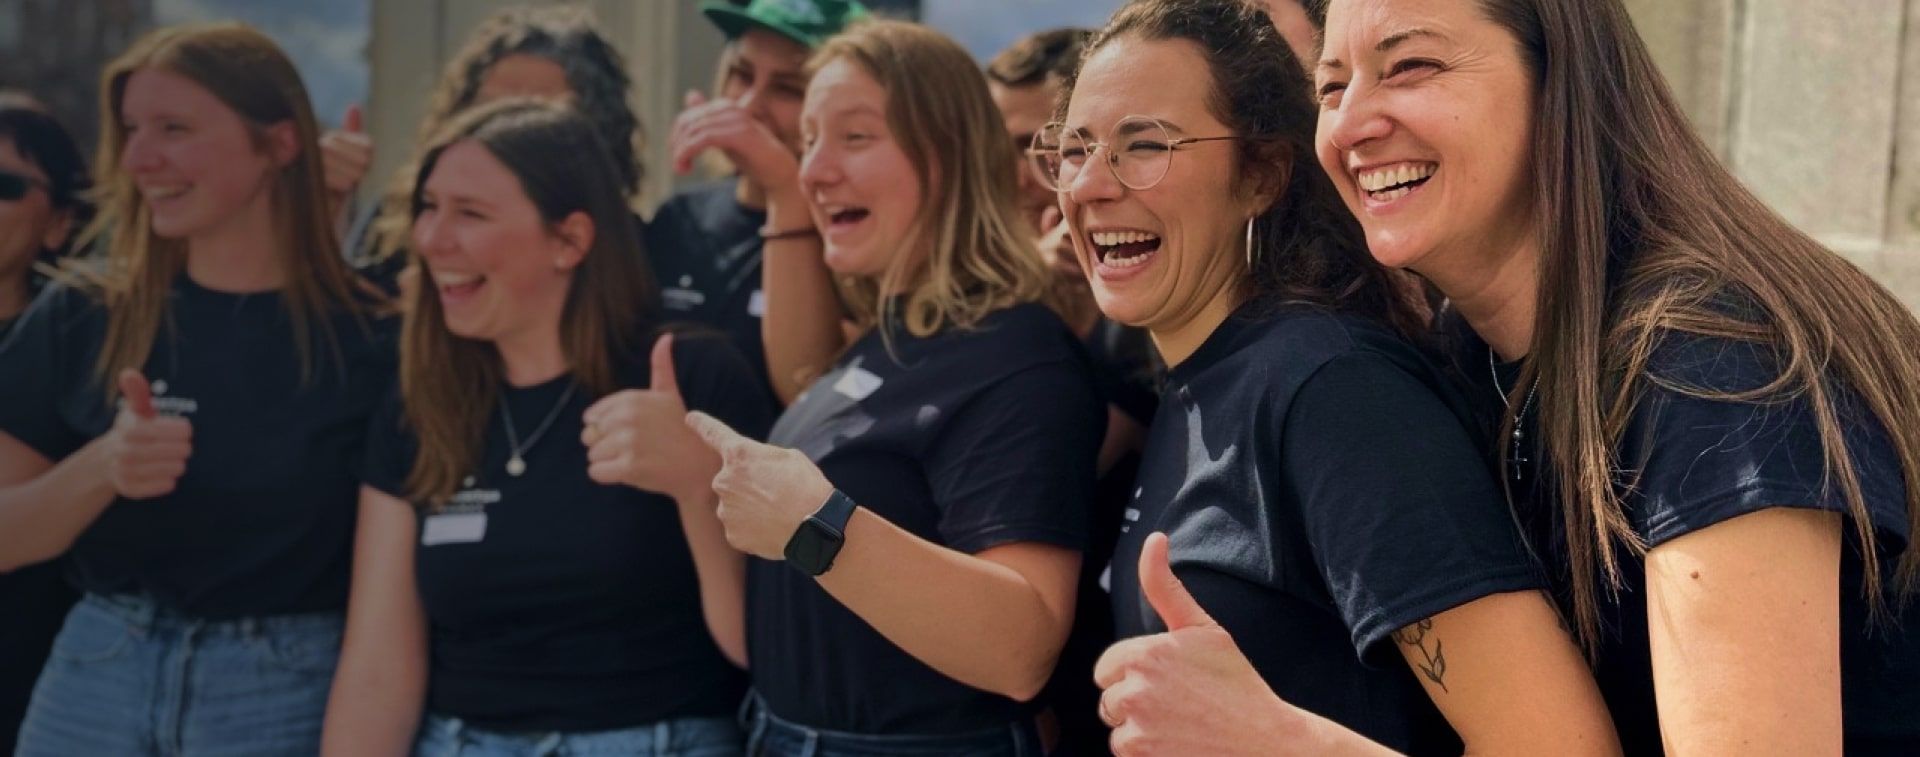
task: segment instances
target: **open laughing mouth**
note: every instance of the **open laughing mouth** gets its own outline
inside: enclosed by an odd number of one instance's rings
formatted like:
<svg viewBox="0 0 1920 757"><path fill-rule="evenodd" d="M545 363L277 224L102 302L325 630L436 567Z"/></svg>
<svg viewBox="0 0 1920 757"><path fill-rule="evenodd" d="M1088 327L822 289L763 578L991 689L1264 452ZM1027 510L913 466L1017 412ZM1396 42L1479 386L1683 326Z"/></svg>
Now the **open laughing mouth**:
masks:
<svg viewBox="0 0 1920 757"><path fill-rule="evenodd" d="M1357 179L1360 186L1370 200L1377 202L1391 202L1407 195L1427 183L1437 171L1437 164L1424 162L1407 162L1359 172Z"/></svg>
<svg viewBox="0 0 1920 757"><path fill-rule="evenodd" d="M1162 240L1158 235L1139 231L1097 231L1088 233L1096 260L1101 266L1120 269L1135 268L1148 262L1160 249Z"/></svg>

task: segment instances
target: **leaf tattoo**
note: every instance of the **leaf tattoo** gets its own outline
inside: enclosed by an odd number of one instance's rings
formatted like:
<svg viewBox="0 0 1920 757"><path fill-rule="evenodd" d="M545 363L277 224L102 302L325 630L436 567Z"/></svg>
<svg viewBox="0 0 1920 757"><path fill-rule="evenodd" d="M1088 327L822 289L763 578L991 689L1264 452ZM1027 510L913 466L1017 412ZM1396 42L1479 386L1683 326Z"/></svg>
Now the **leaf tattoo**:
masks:
<svg viewBox="0 0 1920 757"><path fill-rule="evenodd" d="M1447 670L1447 664L1443 653L1442 640L1432 633L1433 621L1430 617L1391 634L1397 643L1417 649L1420 653L1423 662L1415 663L1418 670L1429 680L1441 687L1442 691L1450 693L1444 681ZM1433 643L1430 652L1426 643L1431 635Z"/></svg>

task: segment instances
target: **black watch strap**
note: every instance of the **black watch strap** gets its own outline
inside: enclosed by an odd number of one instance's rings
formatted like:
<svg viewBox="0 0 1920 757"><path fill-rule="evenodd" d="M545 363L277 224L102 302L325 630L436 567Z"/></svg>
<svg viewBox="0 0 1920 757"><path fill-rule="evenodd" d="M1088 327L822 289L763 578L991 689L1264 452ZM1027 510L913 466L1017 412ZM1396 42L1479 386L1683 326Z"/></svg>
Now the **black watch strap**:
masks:
<svg viewBox="0 0 1920 757"><path fill-rule="evenodd" d="M843 544L847 524L856 508L852 498L835 489L823 505L800 525L785 547L784 555L788 564L808 575L817 577L828 571Z"/></svg>

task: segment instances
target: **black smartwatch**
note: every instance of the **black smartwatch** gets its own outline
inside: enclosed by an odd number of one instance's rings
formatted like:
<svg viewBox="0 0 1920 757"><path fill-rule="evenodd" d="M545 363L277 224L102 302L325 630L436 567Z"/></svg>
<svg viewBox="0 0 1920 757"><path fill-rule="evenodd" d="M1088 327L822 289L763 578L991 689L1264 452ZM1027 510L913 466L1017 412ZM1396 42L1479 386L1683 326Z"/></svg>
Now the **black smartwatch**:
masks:
<svg viewBox="0 0 1920 757"><path fill-rule="evenodd" d="M810 576L820 576L829 570L844 542L846 526L857 505L848 496L836 489L819 509L802 523L790 539L784 550L785 561L796 569Z"/></svg>

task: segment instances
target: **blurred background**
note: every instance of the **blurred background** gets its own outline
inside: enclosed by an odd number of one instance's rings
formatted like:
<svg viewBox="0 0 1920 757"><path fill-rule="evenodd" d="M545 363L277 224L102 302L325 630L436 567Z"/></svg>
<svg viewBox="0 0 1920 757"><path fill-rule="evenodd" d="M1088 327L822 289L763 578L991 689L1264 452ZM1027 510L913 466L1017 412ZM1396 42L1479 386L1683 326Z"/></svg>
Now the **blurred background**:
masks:
<svg viewBox="0 0 1920 757"><path fill-rule="evenodd" d="M1626 0L1645 38L1701 133L1727 163L1781 214L1876 276L1920 309L1920 22L1920 0ZM385 177L404 156L433 81L445 60L480 19L513 0L0 0L0 87L26 89L48 103L90 145L96 130L99 67L151 26L185 21L235 19L250 23L276 38L299 64L322 120L337 125L348 104L363 103L378 151L372 177ZM686 90L710 85L722 38L688 0L571 0L591 7L634 71L636 110L649 132L649 166L665 164L664 134ZM1064 24L1097 26L1122 0L868 0L869 5L892 16L917 19L951 34L982 59L1027 32ZM654 170L645 197L657 201L685 178Z"/></svg>

